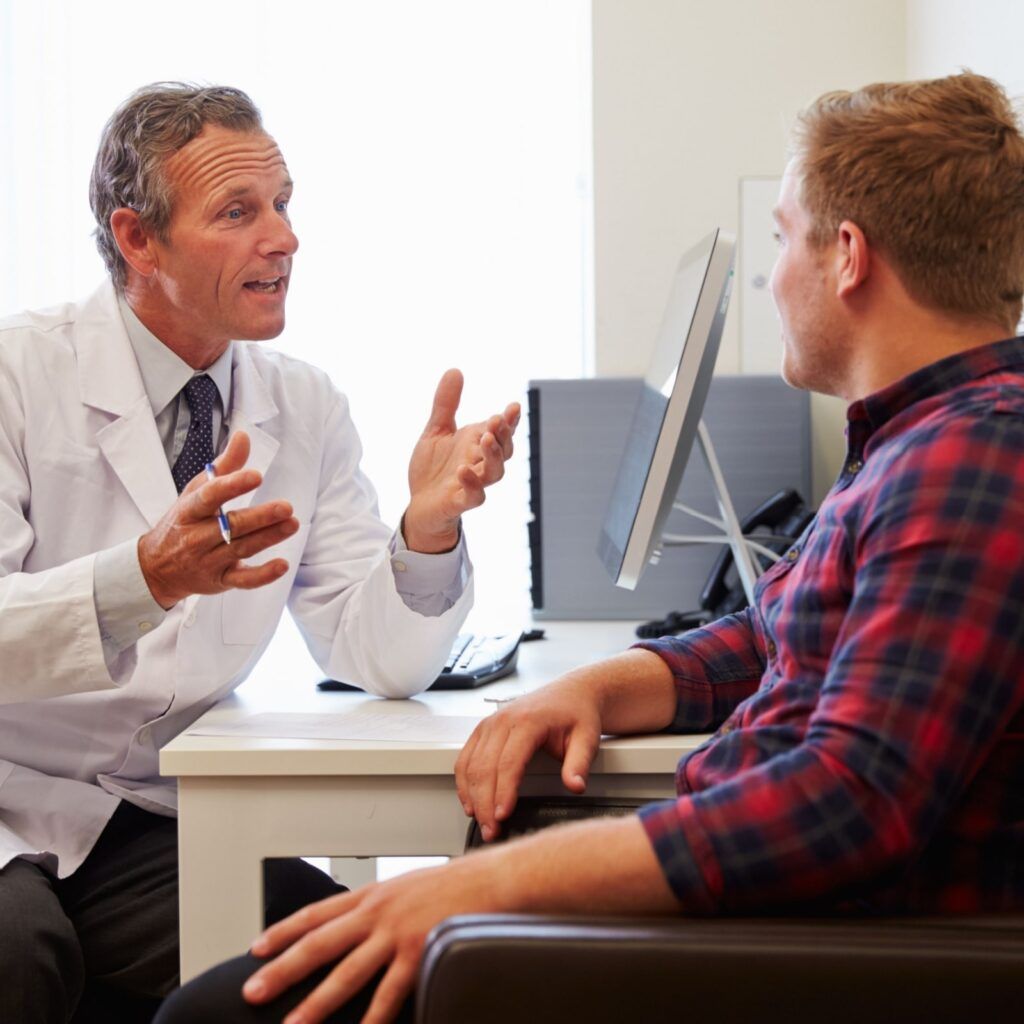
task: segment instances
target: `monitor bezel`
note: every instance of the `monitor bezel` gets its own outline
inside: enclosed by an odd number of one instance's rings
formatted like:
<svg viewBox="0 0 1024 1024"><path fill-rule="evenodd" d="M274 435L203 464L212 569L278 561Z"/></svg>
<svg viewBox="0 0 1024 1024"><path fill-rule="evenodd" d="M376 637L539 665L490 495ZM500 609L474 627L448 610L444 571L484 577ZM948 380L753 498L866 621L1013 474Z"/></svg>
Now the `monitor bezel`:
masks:
<svg viewBox="0 0 1024 1024"><path fill-rule="evenodd" d="M735 251L735 237L717 228L684 254L678 263L672 289L684 266L703 256L708 261L694 311L678 363L677 372L625 546L622 551L603 527L598 551L616 585L634 590L660 539L662 531L674 502L694 444L720 346L722 332L731 292ZM658 339L659 348L664 342L663 333L667 328L664 320ZM614 507L614 489L608 507Z"/></svg>

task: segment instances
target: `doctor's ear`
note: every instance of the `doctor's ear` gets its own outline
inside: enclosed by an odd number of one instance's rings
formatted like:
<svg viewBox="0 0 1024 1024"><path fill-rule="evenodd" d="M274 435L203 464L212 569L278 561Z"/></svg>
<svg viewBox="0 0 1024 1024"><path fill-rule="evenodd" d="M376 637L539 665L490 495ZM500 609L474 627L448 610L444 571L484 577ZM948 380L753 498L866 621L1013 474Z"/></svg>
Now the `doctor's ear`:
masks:
<svg viewBox="0 0 1024 1024"><path fill-rule="evenodd" d="M110 227L122 256L127 264L143 277L149 277L157 267L152 248L152 236L143 225L136 211L123 206L113 211L110 216Z"/></svg>

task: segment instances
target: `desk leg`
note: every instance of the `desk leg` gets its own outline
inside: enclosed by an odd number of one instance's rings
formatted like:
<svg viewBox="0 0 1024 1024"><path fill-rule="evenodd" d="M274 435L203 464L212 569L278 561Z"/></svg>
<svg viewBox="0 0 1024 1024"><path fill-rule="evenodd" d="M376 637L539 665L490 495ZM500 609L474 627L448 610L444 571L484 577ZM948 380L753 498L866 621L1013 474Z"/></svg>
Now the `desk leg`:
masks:
<svg viewBox="0 0 1024 1024"><path fill-rule="evenodd" d="M252 820L245 807L232 806L230 823L225 821L224 804L201 780L183 779L179 783L179 894L181 966L182 983L229 956L242 954L261 929L263 914L262 848L246 825Z"/></svg>
<svg viewBox="0 0 1024 1024"><path fill-rule="evenodd" d="M265 857L316 856L452 856L462 851L467 826L450 776L314 777L188 776L179 778L179 874L181 974L183 982L226 958L243 953L262 927L262 862Z"/></svg>

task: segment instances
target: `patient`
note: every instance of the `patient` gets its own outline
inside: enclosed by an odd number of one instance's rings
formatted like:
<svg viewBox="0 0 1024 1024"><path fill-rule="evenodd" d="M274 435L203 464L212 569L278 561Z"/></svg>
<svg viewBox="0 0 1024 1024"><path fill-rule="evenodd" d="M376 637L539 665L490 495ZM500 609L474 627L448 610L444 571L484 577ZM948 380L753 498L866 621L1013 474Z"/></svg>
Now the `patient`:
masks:
<svg viewBox="0 0 1024 1024"><path fill-rule="evenodd" d="M574 671L482 722L459 757L455 777L462 806L494 840L513 809L526 764L541 747L561 759L564 786L581 794L601 734L717 729L711 739L679 764L678 799L651 804L634 817L562 826L312 905L265 931L248 954L198 977L167 1002L158 1021L387 1021L406 1018L426 936L443 918L469 912L712 914L780 908L838 912L957 912L1024 908L1024 540L1024 338L1014 338L1024 291L1024 139L1004 92L981 76L963 74L934 81L879 85L823 96L799 117L775 215L780 251L771 282L784 339L783 376L791 385L841 397L848 403L848 458L814 523L757 585L755 607L679 637L648 642L608 661Z"/></svg>

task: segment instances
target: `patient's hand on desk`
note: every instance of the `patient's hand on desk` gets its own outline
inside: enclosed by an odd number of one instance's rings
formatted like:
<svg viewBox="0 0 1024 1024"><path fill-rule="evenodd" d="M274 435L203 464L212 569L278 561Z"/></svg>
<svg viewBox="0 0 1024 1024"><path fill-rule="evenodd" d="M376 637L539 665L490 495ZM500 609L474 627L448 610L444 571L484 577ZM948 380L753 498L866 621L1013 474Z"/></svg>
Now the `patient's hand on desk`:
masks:
<svg viewBox="0 0 1024 1024"><path fill-rule="evenodd" d="M456 762L455 777L458 795L467 816L477 817L484 840L491 840L499 834L501 822L510 816L516 804L520 785L527 765L538 750L543 749L562 762L562 781L571 792L583 794L590 766L597 751L602 730L601 717L594 690L579 673L571 673L551 684L505 705L478 725L468 740Z"/></svg>
<svg viewBox="0 0 1024 1024"><path fill-rule="evenodd" d="M583 794L601 735L662 731L672 722L676 703L674 678L663 660L649 651L637 649L571 672L543 688L503 706L477 726L457 759L455 769L456 789L466 814L478 820L485 841L497 837L501 824L513 811L526 767L537 751L543 749L562 762L561 780L570 793Z"/></svg>
<svg viewBox="0 0 1024 1024"><path fill-rule="evenodd" d="M139 538L138 549L140 568L154 598L166 610L190 594L213 594L236 588L251 589L269 584L287 572L288 563L279 557L257 566L243 566L241 560L253 556L293 535L300 528L288 501L273 501L230 512L231 545L223 543L216 516L220 507L232 499L256 489L263 482L259 471L244 468L250 452L249 437L243 432L233 433L223 453L215 461L216 479L207 481L204 472L193 478L154 528Z"/></svg>

